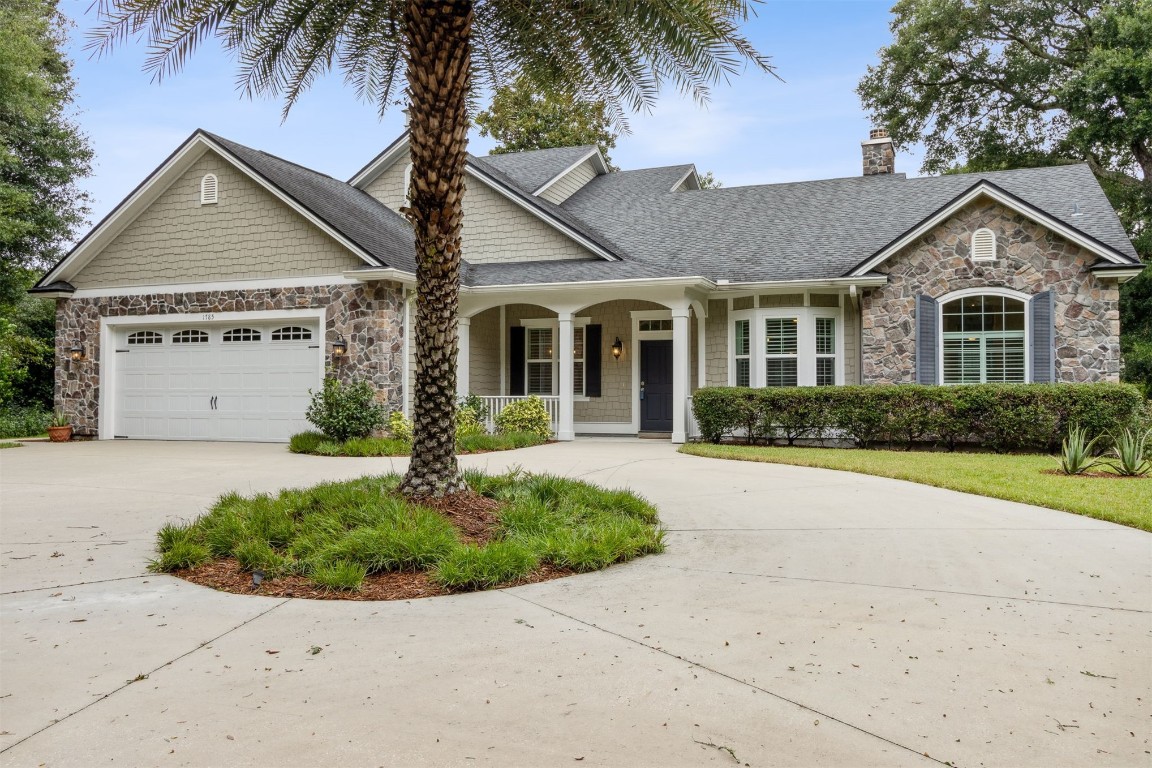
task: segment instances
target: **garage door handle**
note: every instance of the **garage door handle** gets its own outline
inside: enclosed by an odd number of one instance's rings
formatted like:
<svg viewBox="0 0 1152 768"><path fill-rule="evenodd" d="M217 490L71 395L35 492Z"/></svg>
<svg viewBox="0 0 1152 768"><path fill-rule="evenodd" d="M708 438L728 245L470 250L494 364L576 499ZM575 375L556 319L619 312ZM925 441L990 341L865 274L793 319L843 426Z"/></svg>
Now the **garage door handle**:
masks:
<svg viewBox="0 0 1152 768"><path fill-rule="evenodd" d="M216 408L217 396L213 396L210 400L210 407L212 410L216 410Z"/></svg>

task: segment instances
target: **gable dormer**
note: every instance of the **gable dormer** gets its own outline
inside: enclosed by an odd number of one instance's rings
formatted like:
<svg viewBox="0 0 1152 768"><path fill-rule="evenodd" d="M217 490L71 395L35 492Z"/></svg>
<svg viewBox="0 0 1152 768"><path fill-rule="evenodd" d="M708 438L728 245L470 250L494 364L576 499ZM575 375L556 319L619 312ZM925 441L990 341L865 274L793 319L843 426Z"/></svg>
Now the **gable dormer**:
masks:
<svg viewBox="0 0 1152 768"><path fill-rule="evenodd" d="M534 191L535 195L555 204L559 205L569 198L597 176L608 172L607 165L597 148L593 147L584 157L558 174Z"/></svg>

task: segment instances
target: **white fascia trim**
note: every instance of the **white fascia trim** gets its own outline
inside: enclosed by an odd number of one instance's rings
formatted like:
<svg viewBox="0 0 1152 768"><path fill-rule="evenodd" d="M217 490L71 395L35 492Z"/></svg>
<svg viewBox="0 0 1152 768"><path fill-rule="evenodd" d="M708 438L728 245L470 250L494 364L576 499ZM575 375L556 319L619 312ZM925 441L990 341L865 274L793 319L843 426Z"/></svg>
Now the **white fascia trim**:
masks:
<svg viewBox="0 0 1152 768"><path fill-rule="evenodd" d="M748 293L753 293L765 291L780 291L826 287L840 288L845 287L876 287L886 285L888 281L887 276L874 276L872 277L851 277L808 279L785 281L731 282L718 284L714 289L717 293L724 294L737 292Z"/></svg>
<svg viewBox="0 0 1152 768"><path fill-rule="evenodd" d="M417 280L415 274L392 268L377 268L375 269L363 269L344 271L343 277L353 282L360 283L370 281L389 281L408 286L416 284Z"/></svg>
<svg viewBox="0 0 1152 768"><path fill-rule="evenodd" d="M388 148L357 173L348 183L352 186L358 188L371 183L396 162L399 157L408 151L410 142L410 134L406 131Z"/></svg>
<svg viewBox="0 0 1152 768"><path fill-rule="evenodd" d="M905 234L853 271L853 276L865 274L906 246L925 234L948 217L981 196L986 196L1005 207L1029 218L1084 249L1116 264L1127 264L1131 262L1108 248L1100 245L1035 207L1010 198L988 183L980 182L966 193L930 218Z"/></svg>
<svg viewBox="0 0 1152 768"><path fill-rule="evenodd" d="M172 313L160 315L134 315L101 317L101 324L108 327L145 325L152 326L239 322L249 322L273 320L293 320L310 319L317 320L320 324L319 332L323 340L326 309L303 308L301 309L267 310L231 312L206 312Z"/></svg>
<svg viewBox="0 0 1152 768"><path fill-rule="evenodd" d="M600 173L606 172L605 164L597 148L592 148L589 152L584 155L565 169L547 181L532 193L534 196L538 196L548 189L573 170L594 157L599 158Z"/></svg>
<svg viewBox="0 0 1152 768"><path fill-rule="evenodd" d="M707 290L715 287L715 284L705 278L697 277L686 278L680 277L668 278L640 278L613 280L534 284L508 284L470 287L462 286L461 293L475 294L498 293L511 290L554 291L569 291L575 288L593 289L617 286L632 287L637 285L659 287L697 287Z"/></svg>
<svg viewBox="0 0 1152 768"><path fill-rule="evenodd" d="M1099 279L1114 279L1118 280L1122 283L1139 276L1144 270L1144 268L1135 266L1131 269L1102 269L1096 270L1088 269Z"/></svg>
<svg viewBox="0 0 1152 768"><path fill-rule="evenodd" d="M113 297L158 294L174 294L196 292L257 290L271 288L286 288L356 284L361 282L344 276L327 275L321 276L222 281L214 282L164 284L85 289L79 289L71 294L64 294L65 297L81 298Z"/></svg>
<svg viewBox="0 0 1152 768"><path fill-rule="evenodd" d="M75 295L75 291L53 291L49 292L39 292L27 294L34 298L49 299L70 298Z"/></svg>
<svg viewBox="0 0 1152 768"><path fill-rule="evenodd" d="M469 175L479 180L496 192L529 213L583 246L604 259L610 261L620 261L620 259L572 228L533 205L487 176L485 172L469 164L466 171Z"/></svg>
<svg viewBox="0 0 1152 768"><path fill-rule="evenodd" d="M699 175L694 164L693 164L689 171L684 174L669 190L669 192L673 192L683 183L690 178L695 179L694 189L698 191L701 189L699 185Z"/></svg>

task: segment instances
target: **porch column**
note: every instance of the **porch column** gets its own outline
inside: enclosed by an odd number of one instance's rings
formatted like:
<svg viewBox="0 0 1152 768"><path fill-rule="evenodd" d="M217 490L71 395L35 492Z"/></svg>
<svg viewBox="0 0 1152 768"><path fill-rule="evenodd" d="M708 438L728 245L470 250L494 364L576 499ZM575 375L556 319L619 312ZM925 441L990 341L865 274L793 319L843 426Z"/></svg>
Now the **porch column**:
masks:
<svg viewBox="0 0 1152 768"><path fill-rule="evenodd" d="M672 308L673 342L673 388L672 392L673 406L673 420L672 443L685 443L687 439L687 400L689 392L689 370L690 366L689 349L690 334L689 329L689 307Z"/></svg>
<svg viewBox="0 0 1152 768"><path fill-rule="evenodd" d="M460 397L468 396L470 389L470 318L460 317L458 321L458 346L457 369L457 392Z"/></svg>
<svg viewBox="0 0 1152 768"><path fill-rule="evenodd" d="M574 441L574 408L573 404L574 392L573 376L574 372L573 357L574 340L572 312L558 312L558 344L559 406L558 410L557 439L561 441Z"/></svg>

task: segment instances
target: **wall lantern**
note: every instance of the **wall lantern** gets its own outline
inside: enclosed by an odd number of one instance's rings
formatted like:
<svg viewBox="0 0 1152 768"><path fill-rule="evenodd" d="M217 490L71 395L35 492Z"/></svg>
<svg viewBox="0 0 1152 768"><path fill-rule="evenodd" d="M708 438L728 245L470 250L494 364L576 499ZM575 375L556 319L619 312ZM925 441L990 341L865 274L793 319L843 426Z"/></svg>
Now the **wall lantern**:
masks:
<svg viewBox="0 0 1152 768"><path fill-rule="evenodd" d="M342 358L347 354L347 343L343 337L339 337L332 345L332 356L337 359Z"/></svg>
<svg viewBox="0 0 1152 768"><path fill-rule="evenodd" d="M71 361L78 362L86 360L85 351L83 345L75 345L70 348L69 353L69 357Z"/></svg>
<svg viewBox="0 0 1152 768"><path fill-rule="evenodd" d="M621 356L623 351L623 345L620 338L617 336L614 341L611 348L611 352L614 358L618 361Z"/></svg>

